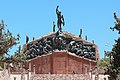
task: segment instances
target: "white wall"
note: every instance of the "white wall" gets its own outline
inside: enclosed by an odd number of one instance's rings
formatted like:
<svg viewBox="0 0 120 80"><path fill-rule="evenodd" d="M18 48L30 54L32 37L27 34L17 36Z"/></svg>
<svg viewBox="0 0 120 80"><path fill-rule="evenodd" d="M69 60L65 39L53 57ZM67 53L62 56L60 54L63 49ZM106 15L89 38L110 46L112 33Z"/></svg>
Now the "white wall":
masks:
<svg viewBox="0 0 120 80"><path fill-rule="evenodd" d="M0 80L10 80L9 77L8 70L2 70L4 71L0 71Z"/></svg>
<svg viewBox="0 0 120 80"><path fill-rule="evenodd" d="M10 76L10 80L17 80L21 80L22 76L21 78L21 74L11 74ZM24 79L22 80L27 80L27 74L24 74L23 77ZM15 79L15 78L16 78L17 79Z"/></svg>
<svg viewBox="0 0 120 80"><path fill-rule="evenodd" d="M108 80L108 76L110 75L105 75L99 74L98 78L100 78L97 80L104 80L105 77L106 79L107 80ZM92 80L95 80L95 75L92 75Z"/></svg>

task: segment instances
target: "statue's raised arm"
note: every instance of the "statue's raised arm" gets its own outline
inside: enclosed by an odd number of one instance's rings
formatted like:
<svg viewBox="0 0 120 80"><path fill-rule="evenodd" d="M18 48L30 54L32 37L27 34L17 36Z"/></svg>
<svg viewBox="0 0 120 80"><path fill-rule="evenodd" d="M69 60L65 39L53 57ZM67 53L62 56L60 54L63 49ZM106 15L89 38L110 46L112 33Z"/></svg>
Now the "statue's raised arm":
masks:
<svg viewBox="0 0 120 80"><path fill-rule="evenodd" d="M58 11L59 6L57 6L56 11L57 16L59 13L59 9Z"/></svg>

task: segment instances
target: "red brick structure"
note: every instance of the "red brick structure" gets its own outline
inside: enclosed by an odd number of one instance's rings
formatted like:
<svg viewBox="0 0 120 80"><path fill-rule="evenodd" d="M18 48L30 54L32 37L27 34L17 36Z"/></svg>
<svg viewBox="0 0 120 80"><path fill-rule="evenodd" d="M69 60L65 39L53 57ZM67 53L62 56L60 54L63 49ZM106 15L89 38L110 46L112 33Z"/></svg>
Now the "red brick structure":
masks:
<svg viewBox="0 0 120 80"><path fill-rule="evenodd" d="M65 49L61 50L56 49L56 47L54 48L53 46L54 50L49 52L50 53L46 53L42 54L38 49L41 49L39 45L43 43L42 41L45 39L46 41L48 37L49 38L53 39L56 38L56 33L54 32L33 41L24 45L24 48L28 47L28 50L24 53L29 56L29 55L34 54L31 56L35 55L35 57L28 59L28 64L26 64L25 68L30 70L31 72L35 72L37 74L81 74L89 72L90 70L94 70L97 63L98 58L99 60L99 56L98 47L93 43L85 41L87 40L81 39L81 38L71 34L67 32L62 32L62 35L66 36L65 37L64 41L66 41L69 39L74 39L71 42L73 41L78 43L81 42L84 44L84 48L87 49L87 47L85 46L91 47L92 55L93 53L95 54L95 58L93 59L88 57L88 58L85 56L80 56L80 55L76 53L70 52L70 50L66 49L66 46ZM45 49L47 48L42 48L43 51ZM37 48L35 49L33 49L35 46ZM67 41L66 44L67 45L69 45L70 43L67 44ZM86 53L87 52L83 53L86 54ZM39 42L41 41L42 43ZM38 50L39 52L36 51ZM45 43L44 45L46 45ZM34 47L32 48L30 47ZM76 46L75 48L77 48ZM31 49L31 53L30 51Z"/></svg>
<svg viewBox="0 0 120 80"><path fill-rule="evenodd" d="M75 55L69 52L65 51L55 51L55 52L45 55L39 56L30 60L29 61L27 67L28 68L33 72L37 73L38 74L50 74L48 73L55 74L72 74L70 73L75 74L84 73L89 72L92 68L92 70L94 69L96 65L96 61L85 58L78 56Z"/></svg>

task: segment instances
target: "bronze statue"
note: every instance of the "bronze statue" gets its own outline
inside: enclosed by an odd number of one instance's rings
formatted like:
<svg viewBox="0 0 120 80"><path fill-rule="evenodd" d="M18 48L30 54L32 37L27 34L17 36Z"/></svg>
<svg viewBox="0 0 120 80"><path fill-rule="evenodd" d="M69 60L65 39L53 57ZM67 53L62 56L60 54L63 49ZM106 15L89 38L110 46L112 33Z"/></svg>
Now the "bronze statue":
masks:
<svg viewBox="0 0 120 80"><path fill-rule="evenodd" d="M87 40L87 34L85 37L85 40Z"/></svg>
<svg viewBox="0 0 120 80"><path fill-rule="evenodd" d="M33 37L33 42L35 39L35 37Z"/></svg>
<svg viewBox="0 0 120 80"><path fill-rule="evenodd" d="M79 37L82 38L82 29L80 29L80 33Z"/></svg>
<svg viewBox="0 0 120 80"><path fill-rule="evenodd" d="M26 45L28 43L29 39L29 38L26 34Z"/></svg>
<svg viewBox="0 0 120 80"><path fill-rule="evenodd" d="M59 6L57 6L56 11L57 16L58 20L57 21L57 25L59 30L62 31L61 25L63 24L63 27L65 25L64 18L60 11L58 10Z"/></svg>
<svg viewBox="0 0 120 80"><path fill-rule="evenodd" d="M55 32L55 27L56 25L54 21L53 22L53 32Z"/></svg>

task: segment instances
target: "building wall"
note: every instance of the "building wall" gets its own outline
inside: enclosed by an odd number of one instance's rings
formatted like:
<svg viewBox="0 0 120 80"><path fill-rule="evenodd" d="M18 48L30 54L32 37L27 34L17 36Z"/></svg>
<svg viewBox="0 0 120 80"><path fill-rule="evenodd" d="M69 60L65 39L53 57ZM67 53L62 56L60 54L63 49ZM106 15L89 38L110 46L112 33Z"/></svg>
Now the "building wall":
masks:
<svg viewBox="0 0 120 80"><path fill-rule="evenodd" d="M67 57L68 59L68 54L65 52L53 52L52 57L52 72L53 74L58 73L63 74L61 73L66 73L67 71L67 66L68 62Z"/></svg>
<svg viewBox="0 0 120 80"><path fill-rule="evenodd" d="M90 80L90 75L80 74L36 74L30 78L32 79L30 80Z"/></svg>
<svg viewBox="0 0 120 80"><path fill-rule="evenodd" d="M73 56L69 55L68 60L68 73L82 73L83 72L82 69L82 65L83 67L82 62L83 60L81 58L77 58Z"/></svg>
<svg viewBox="0 0 120 80"><path fill-rule="evenodd" d="M90 71L91 68L93 70L94 69L96 65L96 61L91 60L78 56L71 54L73 53L69 53L66 51L56 51L51 54L43 55L30 60L27 66L29 69L30 70L33 72L37 73L38 74L50 74L48 73L55 74L64 74L68 73L71 74L86 73Z"/></svg>
<svg viewBox="0 0 120 80"><path fill-rule="evenodd" d="M10 78L8 70L0 70L0 80L9 80L9 76Z"/></svg>
<svg viewBox="0 0 120 80"><path fill-rule="evenodd" d="M27 67L31 69L29 69L29 70L38 74L39 73L40 74L45 73L46 74L51 72L51 56L49 55L45 56L40 56L36 58L31 60L31 61L28 62ZM32 67L30 67L30 66L31 66Z"/></svg>
<svg viewBox="0 0 120 80"><path fill-rule="evenodd" d="M28 80L28 75L27 74L21 75L21 74L10 74L10 78L8 80ZM7 79L6 79L7 80Z"/></svg>

